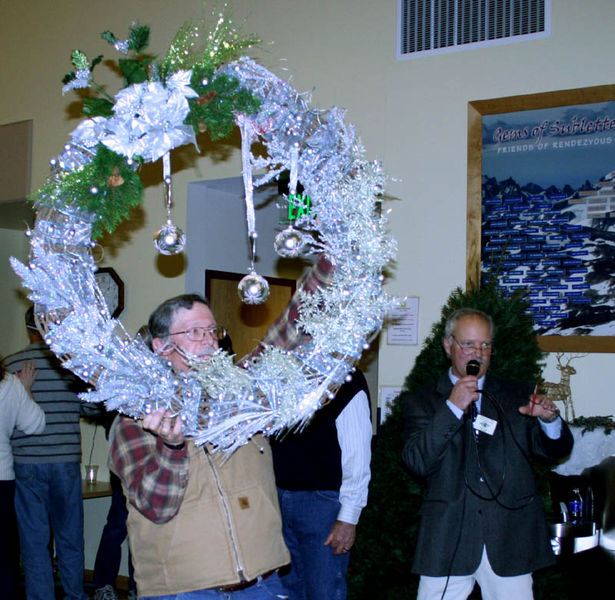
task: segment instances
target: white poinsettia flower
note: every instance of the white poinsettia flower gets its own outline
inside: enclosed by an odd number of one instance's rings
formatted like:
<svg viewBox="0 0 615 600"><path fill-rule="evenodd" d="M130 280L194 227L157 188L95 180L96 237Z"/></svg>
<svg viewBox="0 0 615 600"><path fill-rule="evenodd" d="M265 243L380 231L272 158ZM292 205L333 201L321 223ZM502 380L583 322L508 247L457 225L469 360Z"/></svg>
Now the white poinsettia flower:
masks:
<svg viewBox="0 0 615 600"><path fill-rule="evenodd" d="M197 96L196 92L189 87L191 71L179 71L170 78L165 87L161 82L151 81L132 85L118 92L115 96L114 117L107 122L107 133L102 141L108 148L129 157L140 155L147 161L155 161L173 148L191 142L196 145L196 138L192 127L185 125L184 121L190 110L187 98Z"/></svg>
<svg viewBox="0 0 615 600"><path fill-rule="evenodd" d="M108 121L107 127L108 133L102 141L103 144L116 153L121 154L130 158L136 155L142 156L144 152L144 148L142 139L145 134L145 130L141 122L135 119L121 119L113 118Z"/></svg>
<svg viewBox="0 0 615 600"><path fill-rule="evenodd" d="M119 91L115 96L115 102L113 110L116 115L133 115L139 111L143 103L143 97L147 90L147 83L140 83L138 84L134 84Z"/></svg>
<svg viewBox="0 0 615 600"><path fill-rule="evenodd" d="M151 111L149 110L158 111L165 108L164 107L171 94L160 82L148 82L145 86L143 93L142 100L143 104L142 111Z"/></svg>
<svg viewBox="0 0 615 600"><path fill-rule="evenodd" d="M145 105L140 118L147 132L143 139L143 143L146 149L144 157L152 161L156 160L175 147L191 142L196 144L196 139L192 127L184 124L183 122L189 112L189 108L186 100L182 95L166 92L164 102L149 102Z"/></svg>
<svg viewBox="0 0 615 600"><path fill-rule="evenodd" d="M105 135L107 124L107 119L99 116L82 121L74 131L70 135L75 144L87 148L91 148L97 145Z"/></svg>
<svg viewBox="0 0 615 600"><path fill-rule="evenodd" d="M180 94L186 98L198 97L198 93L190 87L190 83L192 74L191 70L187 71L181 70L173 74L166 82L166 87L173 92Z"/></svg>
<svg viewBox="0 0 615 600"><path fill-rule="evenodd" d="M151 130L142 140L145 148L143 154L144 160L155 161L162 157L165 153L174 148L192 142L196 144L196 139L192 127L188 126L182 126L167 130L160 128Z"/></svg>

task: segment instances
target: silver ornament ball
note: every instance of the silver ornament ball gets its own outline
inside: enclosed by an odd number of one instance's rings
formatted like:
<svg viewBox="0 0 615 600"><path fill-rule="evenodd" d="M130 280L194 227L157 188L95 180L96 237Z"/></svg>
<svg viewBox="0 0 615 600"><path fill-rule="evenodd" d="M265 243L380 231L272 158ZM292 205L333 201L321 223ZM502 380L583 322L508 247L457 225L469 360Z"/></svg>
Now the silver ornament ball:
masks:
<svg viewBox="0 0 615 600"><path fill-rule="evenodd" d="M246 304L257 305L263 303L268 297L270 292L269 285L265 278L259 275L256 272L252 271L242 278L238 285L238 293L241 300Z"/></svg>
<svg viewBox="0 0 615 600"><path fill-rule="evenodd" d="M274 242L274 247L276 252L279 256L293 258L301 255L305 249L306 241L303 233L291 227L288 227L276 235Z"/></svg>
<svg viewBox="0 0 615 600"><path fill-rule="evenodd" d="M184 232L170 221L167 221L156 233L154 237L154 246L161 254L168 255L173 255L182 252L184 248L186 239Z"/></svg>

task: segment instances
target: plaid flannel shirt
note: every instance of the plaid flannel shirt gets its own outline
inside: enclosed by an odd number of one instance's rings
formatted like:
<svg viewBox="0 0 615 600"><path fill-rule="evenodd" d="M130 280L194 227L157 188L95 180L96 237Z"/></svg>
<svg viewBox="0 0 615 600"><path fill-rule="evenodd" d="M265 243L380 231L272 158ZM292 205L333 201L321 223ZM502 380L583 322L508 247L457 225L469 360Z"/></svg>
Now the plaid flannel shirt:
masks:
<svg viewBox="0 0 615 600"><path fill-rule="evenodd" d="M143 429L140 424L130 418L121 416L116 421L111 431L110 442L109 468L119 476L126 488L128 501L146 517L156 523L167 523L180 509L188 479L189 461L187 446L180 449L171 449L153 434ZM318 287L329 285L335 268L322 254L318 261L300 280L297 290L282 314L269 328L260 344L250 356L255 356L266 346L273 345L288 349L294 348L306 340L307 336L297 328L295 322L299 314L299 291L314 292Z"/></svg>
<svg viewBox="0 0 615 600"><path fill-rule="evenodd" d="M189 462L187 444L180 449L172 449L165 445L160 438L142 428L141 424L128 417L120 416L111 431L110 442L109 468L118 475L124 484L128 501L134 506L147 518L156 523L166 523L174 517L181 505L188 480Z"/></svg>
<svg viewBox="0 0 615 600"><path fill-rule="evenodd" d="M287 350L291 350L304 343L309 337L296 326L296 321L299 315L299 299L300 291L311 293L320 287L327 287L330 283L335 269L325 256L321 254L319 259L315 264L300 280L296 291L280 317L269 327L259 345L250 356L259 354L265 346L277 346Z"/></svg>

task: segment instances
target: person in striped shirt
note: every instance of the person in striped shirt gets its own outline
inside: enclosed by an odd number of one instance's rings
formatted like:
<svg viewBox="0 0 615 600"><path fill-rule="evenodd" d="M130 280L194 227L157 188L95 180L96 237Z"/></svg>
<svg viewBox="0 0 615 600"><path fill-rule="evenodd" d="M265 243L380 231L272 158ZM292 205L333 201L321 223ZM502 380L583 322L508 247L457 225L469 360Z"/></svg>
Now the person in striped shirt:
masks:
<svg viewBox="0 0 615 600"><path fill-rule="evenodd" d="M46 425L42 433L30 435L16 430L11 439L16 485L15 501L27 598L50 600L55 599L55 585L52 561L49 550L50 539L53 534L61 581L66 597L72 600L85 600L86 596L83 587L84 563L83 512L81 484L81 461L80 414L92 414L80 400L77 393L86 387L70 371L66 370L45 343L36 326L32 306L26 313L26 326L30 342L27 347L5 359L6 369L13 372L20 371L26 361L32 361L38 375L31 388L32 396L45 413Z"/></svg>

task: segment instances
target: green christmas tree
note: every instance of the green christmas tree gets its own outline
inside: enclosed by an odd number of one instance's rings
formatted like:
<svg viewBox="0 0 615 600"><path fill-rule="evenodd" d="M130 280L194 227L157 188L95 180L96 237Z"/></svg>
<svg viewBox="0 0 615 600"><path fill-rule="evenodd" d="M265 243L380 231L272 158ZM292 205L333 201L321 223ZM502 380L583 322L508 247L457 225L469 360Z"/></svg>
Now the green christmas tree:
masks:
<svg viewBox="0 0 615 600"><path fill-rule="evenodd" d="M348 574L349 596L350 600L395 600L416 598L419 577L410 572L420 517L419 510L423 500L424 486L422 482L412 478L402 463L403 427L399 398L393 402L390 415L382 425L374 445L371 468L372 472L368 504L361 516ZM531 317L525 312L528 306L523 290L505 297L493 282L481 287L464 292L459 288L453 291L441 312L441 319L433 325L432 330L405 381L404 389L411 392L436 379L450 367L442 346L446 320L456 310L463 307L477 308L492 316L495 324L494 349L491 361L490 372L505 378L538 381L544 364L544 356L538 346ZM560 589L558 573L554 570L547 570L535 575L536 598L556 598ZM537 465L538 469L540 490L544 497L548 497L548 482L546 476L550 467ZM478 588L470 598L481 598Z"/></svg>

